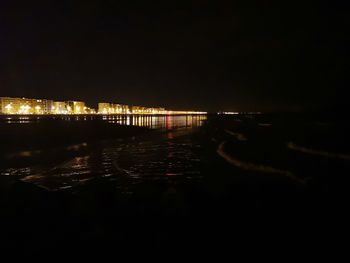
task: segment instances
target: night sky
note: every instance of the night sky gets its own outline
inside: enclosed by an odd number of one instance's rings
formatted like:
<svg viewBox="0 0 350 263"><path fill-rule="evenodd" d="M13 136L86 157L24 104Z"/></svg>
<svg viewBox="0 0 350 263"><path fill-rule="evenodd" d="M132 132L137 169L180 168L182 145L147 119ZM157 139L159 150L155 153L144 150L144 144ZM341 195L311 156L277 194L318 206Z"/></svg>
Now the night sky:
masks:
<svg viewBox="0 0 350 263"><path fill-rule="evenodd" d="M92 106L99 101L107 101L149 106L162 106L173 109L262 111L330 109L345 103L346 74L345 68L348 40L344 30L350 26L345 12L346 2L335 1L310 3L306 1L248 1L204 1L130 1L87 1L62 0L52 1L27 1L23 2L0 0L0 96L14 96L38 98L51 98L57 100L75 99L84 100Z"/></svg>

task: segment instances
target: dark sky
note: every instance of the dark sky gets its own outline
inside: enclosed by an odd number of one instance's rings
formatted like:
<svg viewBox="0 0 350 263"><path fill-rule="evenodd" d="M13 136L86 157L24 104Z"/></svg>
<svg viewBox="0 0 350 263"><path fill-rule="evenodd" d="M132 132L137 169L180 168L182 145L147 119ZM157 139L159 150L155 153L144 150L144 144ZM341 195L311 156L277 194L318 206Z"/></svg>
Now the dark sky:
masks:
<svg viewBox="0 0 350 263"><path fill-rule="evenodd" d="M307 1L252 1L248 0L234 1L190 1L171 0L155 1L80 1L70 0L17 2L0 0L0 96L18 96L60 99L77 99L84 100L93 105L99 101L111 101L130 104L157 105L173 109L224 110L295 110L328 109L346 102L343 95L346 83L345 63L348 40L344 30L350 26L345 11L345 1L316 2L312 4Z"/></svg>

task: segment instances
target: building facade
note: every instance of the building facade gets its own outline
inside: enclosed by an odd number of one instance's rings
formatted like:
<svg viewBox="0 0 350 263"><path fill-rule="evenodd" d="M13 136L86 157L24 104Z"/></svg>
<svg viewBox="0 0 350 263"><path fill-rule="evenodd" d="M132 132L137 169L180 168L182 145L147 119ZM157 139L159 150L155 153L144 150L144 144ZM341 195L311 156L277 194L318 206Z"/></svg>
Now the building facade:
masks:
<svg viewBox="0 0 350 263"><path fill-rule="evenodd" d="M110 112L111 104L109 103L98 103L98 113L101 114L109 114Z"/></svg>
<svg viewBox="0 0 350 263"><path fill-rule="evenodd" d="M69 114L85 114L86 112L87 107L85 106L85 102L77 101L68 101L67 104L67 109Z"/></svg>
<svg viewBox="0 0 350 263"><path fill-rule="evenodd" d="M86 107L85 102L79 101L57 101L41 99L13 98L7 97L0 97L0 114L4 114L6 115L11 114L28 115L33 114L37 115L50 114L96 114L96 112L93 108ZM201 114L206 114L206 112L186 111L169 111L164 108L147 107L139 106L131 106L122 104L106 103L99 103L97 114L120 114L127 115L125 114L146 115L172 115Z"/></svg>
<svg viewBox="0 0 350 263"><path fill-rule="evenodd" d="M129 106L127 105L118 104L108 103L99 103L98 106L98 113L101 114L130 114Z"/></svg>
<svg viewBox="0 0 350 263"><path fill-rule="evenodd" d="M39 115L46 114L50 114L52 111L53 101L51 100L34 99L20 98L1 97L0 100L0 113L3 114L19 114L26 115L35 114Z"/></svg>
<svg viewBox="0 0 350 263"><path fill-rule="evenodd" d="M68 114L67 103L62 101L54 101L53 104L52 110L52 114Z"/></svg>

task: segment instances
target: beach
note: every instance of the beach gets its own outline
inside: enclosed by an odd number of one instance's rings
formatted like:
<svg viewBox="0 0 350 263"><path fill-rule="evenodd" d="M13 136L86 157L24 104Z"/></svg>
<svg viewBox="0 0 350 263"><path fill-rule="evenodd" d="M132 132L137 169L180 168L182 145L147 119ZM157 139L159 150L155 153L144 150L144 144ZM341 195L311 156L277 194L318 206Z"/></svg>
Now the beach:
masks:
<svg viewBox="0 0 350 263"><path fill-rule="evenodd" d="M15 251L19 249L35 254L45 250L54 252L58 249L67 253L98 253L102 251L125 253L131 252L136 248L140 251L148 252L155 249L164 252L170 251L176 247L180 250L193 252L204 249L221 249L236 245L267 243L266 236L279 240L292 240L293 236L299 238L299 245L309 242L320 242L320 246L326 246L323 234L330 231L332 211L345 199L333 195L333 190L340 190L347 180L346 173L349 169L347 137L334 136L336 122L319 123L312 118L299 119L294 117L258 116L210 116L206 119L188 121L172 120L167 122L177 125L156 129L99 122L50 122L38 130L32 126L14 126L10 128L19 129L7 146L17 150L26 145L27 154L7 156L2 162L1 177L1 225L7 226L1 238L6 247ZM32 137L45 135L47 140L31 146L21 143L21 135L25 130ZM49 142L54 138L61 136L63 131L65 140L71 138L70 145L64 145L57 141ZM335 149L333 144L326 141L331 136L344 143ZM47 157L43 159L38 151L43 151ZM229 237L229 243L223 237ZM5 127L1 132L8 132ZM81 132L92 130L86 134ZM319 231L321 226L324 232Z"/></svg>

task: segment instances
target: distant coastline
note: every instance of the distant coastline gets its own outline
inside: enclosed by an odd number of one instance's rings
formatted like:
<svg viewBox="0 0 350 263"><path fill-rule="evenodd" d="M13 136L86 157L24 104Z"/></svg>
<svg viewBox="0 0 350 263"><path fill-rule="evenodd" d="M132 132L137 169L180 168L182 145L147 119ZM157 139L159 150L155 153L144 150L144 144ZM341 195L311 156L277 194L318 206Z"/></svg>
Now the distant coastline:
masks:
<svg viewBox="0 0 350 263"><path fill-rule="evenodd" d="M181 111L169 110L159 107L149 107L102 102L98 103L98 108L88 107L84 101L78 101L74 100L70 101L56 101L49 99L12 98L10 97L0 97L0 114L7 115L85 115L93 115L98 114L109 115L113 114L118 115L181 115L196 114L200 115L207 114L207 112L195 111L191 110Z"/></svg>

